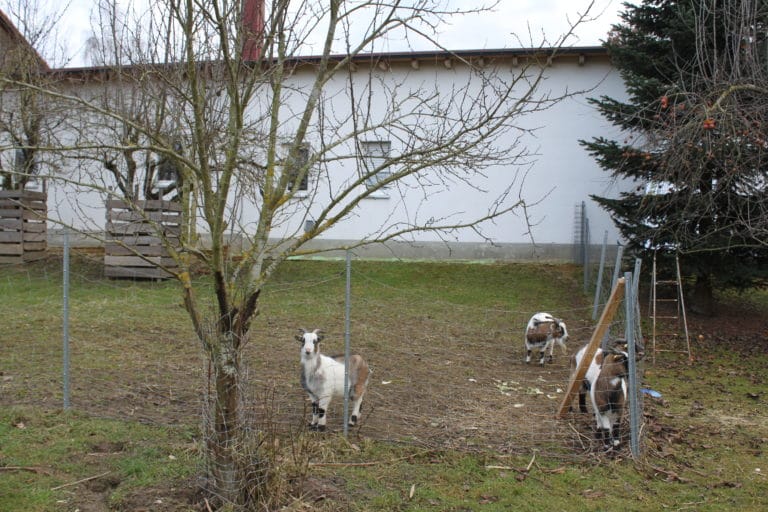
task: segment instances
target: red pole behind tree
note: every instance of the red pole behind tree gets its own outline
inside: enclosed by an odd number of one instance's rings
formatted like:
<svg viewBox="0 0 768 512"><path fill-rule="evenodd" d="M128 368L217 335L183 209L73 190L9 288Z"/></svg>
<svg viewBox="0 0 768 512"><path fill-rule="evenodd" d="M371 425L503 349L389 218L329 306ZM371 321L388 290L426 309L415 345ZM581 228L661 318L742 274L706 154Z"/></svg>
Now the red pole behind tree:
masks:
<svg viewBox="0 0 768 512"><path fill-rule="evenodd" d="M243 7L243 28L244 34L242 59L247 62L254 62L260 60L263 43L263 31L265 13L264 0L244 0Z"/></svg>

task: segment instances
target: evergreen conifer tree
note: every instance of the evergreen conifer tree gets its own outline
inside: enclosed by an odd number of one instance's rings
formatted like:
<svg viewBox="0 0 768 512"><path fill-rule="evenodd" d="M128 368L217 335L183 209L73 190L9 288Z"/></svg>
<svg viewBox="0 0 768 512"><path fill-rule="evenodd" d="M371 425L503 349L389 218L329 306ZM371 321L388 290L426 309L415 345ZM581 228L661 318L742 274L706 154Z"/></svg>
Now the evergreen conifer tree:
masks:
<svg viewBox="0 0 768 512"><path fill-rule="evenodd" d="M617 198L591 197L608 211L633 252L648 257L656 250L660 260L678 253L684 273L697 276L691 304L699 312L712 313L712 286L747 288L766 283L768 270L768 87L766 31L768 23L768 2L761 0L644 0L637 6L625 2L620 24L614 26L605 45L624 82L628 93L627 101L606 97L591 100L603 116L622 129L625 136L621 141L599 138L581 142L604 169L618 179L634 181L634 187Z"/></svg>

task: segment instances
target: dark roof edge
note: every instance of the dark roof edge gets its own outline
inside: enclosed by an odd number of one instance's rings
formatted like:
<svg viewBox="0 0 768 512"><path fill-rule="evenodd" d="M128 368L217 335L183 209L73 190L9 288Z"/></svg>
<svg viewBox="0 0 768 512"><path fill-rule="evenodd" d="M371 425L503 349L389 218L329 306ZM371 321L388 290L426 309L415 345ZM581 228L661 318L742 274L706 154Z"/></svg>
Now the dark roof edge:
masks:
<svg viewBox="0 0 768 512"><path fill-rule="evenodd" d="M583 47L572 47L550 48L545 47L529 48L476 49L462 50L438 50L370 53L356 55L354 60L390 59L388 60L443 58L455 56L464 58L471 57L495 57L542 55L578 55L583 54L588 55L603 54L607 55L607 50L601 46L587 46ZM332 55L331 58L342 58L346 55ZM306 58L310 60L321 58L311 56Z"/></svg>
<svg viewBox="0 0 768 512"><path fill-rule="evenodd" d="M352 62L374 62L382 60L393 61L426 60L443 60L452 58L465 59L484 57L528 57L535 56L539 57L552 55L556 56L608 56L608 52L603 46L585 46L577 47L545 48L547 47L528 48L453 50L436 50L364 53L354 55ZM95 67L82 67L60 68L53 71L66 74L74 74L92 71L105 71L113 68L109 66L97 66ZM286 62L298 65L315 63L320 61L322 56L313 55L290 57ZM336 61L346 58L345 54L332 54L329 59ZM125 66L126 70L132 66Z"/></svg>

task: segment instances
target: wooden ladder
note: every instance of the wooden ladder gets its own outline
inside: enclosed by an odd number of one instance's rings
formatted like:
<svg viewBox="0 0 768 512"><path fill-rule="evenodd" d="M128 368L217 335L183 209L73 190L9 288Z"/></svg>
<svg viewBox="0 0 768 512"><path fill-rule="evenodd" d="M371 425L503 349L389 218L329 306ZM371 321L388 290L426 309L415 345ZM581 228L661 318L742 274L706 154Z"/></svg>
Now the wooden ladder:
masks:
<svg viewBox="0 0 768 512"><path fill-rule="evenodd" d="M655 365L657 352L678 352L687 353L689 361L693 361L690 344L690 340L687 322L679 259L676 254L675 259L676 274L675 279L660 279L657 273L656 252L654 253L652 272L651 303L652 338L652 361ZM668 345L664 348L660 347L662 338L678 338L681 324L683 328L685 339L685 350L668 349ZM674 303L675 314L661 315L657 314L657 306L661 303ZM659 320L665 321L665 325L669 325L670 320L676 322L677 331L669 332L657 332L657 324ZM659 343L656 342L659 337Z"/></svg>

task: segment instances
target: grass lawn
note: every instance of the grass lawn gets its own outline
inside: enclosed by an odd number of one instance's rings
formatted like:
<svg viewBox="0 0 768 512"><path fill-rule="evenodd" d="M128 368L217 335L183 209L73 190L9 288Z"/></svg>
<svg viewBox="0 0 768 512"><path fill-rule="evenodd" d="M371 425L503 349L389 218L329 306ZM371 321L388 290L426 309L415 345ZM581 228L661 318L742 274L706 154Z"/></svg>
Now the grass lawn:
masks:
<svg viewBox="0 0 768 512"><path fill-rule="evenodd" d="M719 295L721 314L710 319L690 318L696 361L665 353L652 366L646 361L643 386L661 392L661 399L645 398L644 456L635 462L626 452L610 458L589 444L591 417L555 422L551 416L568 373L567 358L558 352L552 366L523 365L522 329L531 313L545 309L568 319L572 352L591 334L591 294L582 293L579 269L568 265L430 263L354 261L352 276L352 341L373 364L375 379L364 406L362 427L344 439L338 428L322 435L302 429L305 411L298 381L298 349L292 337L297 327L325 329L329 351L344 346L344 261L289 261L263 292L261 310L245 353L254 384L252 397L270 391L265 454L273 463L271 510L431 511L581 511L633 510L759 511L768 509L768 465L765 458L767 437L768 293ZM56 258L24 266L0 266L0 511L206 511L199 426L205 366L174 283L102 279L99 261L74 256L70 289L71 409L62 411L62 263ZM210 290L205 276L198 277L202 295ZM328 423L341 421L335 409Z"/></svg>

